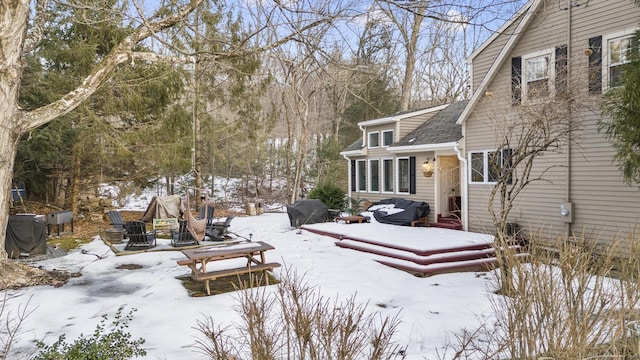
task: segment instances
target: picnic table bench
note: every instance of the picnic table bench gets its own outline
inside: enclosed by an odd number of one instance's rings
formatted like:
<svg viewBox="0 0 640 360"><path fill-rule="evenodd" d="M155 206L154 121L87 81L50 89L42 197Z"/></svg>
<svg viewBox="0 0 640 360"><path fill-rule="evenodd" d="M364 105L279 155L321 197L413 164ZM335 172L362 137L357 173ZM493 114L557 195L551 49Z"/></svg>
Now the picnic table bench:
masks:
<svg viewBox="0 0 640 360"><path fill-rule="evenodd" d="M188 258L176 261L179 265L186 266L191 269L191 279L198 281L204 281L207 294L211 294L210 286L209 282L218 278L228 276L244 274L252 274L256 272L263 272L267 286L270 280L265 272L281 266L281 264L274 262L267 263L265 260L265 252L274 249L274 247L264 242L249 242L239 244L220 246L220 245L196 249L186 249L181 252ZM213 262L243 257L247 259L246 266L217 270L207 271L207 264Z"/></svg>

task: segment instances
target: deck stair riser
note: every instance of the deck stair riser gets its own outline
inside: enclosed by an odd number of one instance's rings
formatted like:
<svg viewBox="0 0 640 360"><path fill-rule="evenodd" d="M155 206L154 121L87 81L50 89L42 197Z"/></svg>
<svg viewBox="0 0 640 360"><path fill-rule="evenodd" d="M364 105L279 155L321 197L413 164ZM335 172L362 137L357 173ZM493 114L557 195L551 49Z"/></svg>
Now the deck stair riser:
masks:
<svg viewBox="0 0 640 360"><path fill-rule="evenodd" d="M376 245L364 244L348 240L343 240L335 243L337 246L369 253L386 257L408 261L420 265L424 265L455 262L491 258L495 258L495 249L491 247L478 250L455 250L451 248L447 249L443 249L443 252L435 253L425 256L419 255L415 253L406 251L400 251ZM520 251L520 247L516 245L511 247L516 253Z"/></svg>

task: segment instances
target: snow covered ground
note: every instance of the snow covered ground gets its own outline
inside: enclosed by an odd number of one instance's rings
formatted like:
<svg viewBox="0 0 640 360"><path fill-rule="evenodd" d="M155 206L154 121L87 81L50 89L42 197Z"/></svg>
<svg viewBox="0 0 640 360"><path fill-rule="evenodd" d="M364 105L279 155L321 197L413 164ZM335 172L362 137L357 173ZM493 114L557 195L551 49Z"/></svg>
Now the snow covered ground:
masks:
<svg viewBox="0 0 640 360"><path fill-rule="evenodd" d="M92 242L63 257L43 261L35 264L48 269L61 269L81 272L82 276L72 279L64 287L33 287L9 291L8 311L14 314L25 307L31 312L23 323L17 345L22 350L33 349L35 339L51 345L61 334L65 334L68 342L83 334L91 334L104 314L113 315L120 307L137 309L129 329L134 338L146 338L147 359L204 359L193 347L200 334L195 328L198 319L210 314L217 322L229 325L239 322L239 316L233 308L237 300L233 292L203 297L190 297L178 277L189 274L189 269L176 263L183 255L179 250L151 252L117 257L100 238L96 237ZM293 269L326 297L345 299L355 294L357 301L369 304L370 311L391 317L399 313L401 320L395 339L400 347L406 347L406 359L438 359L448 341L453 341L455 333L464 328L473 328L490 316L490 297L494 288L493 275L489 273L455 273L422 278L376 263L374 255L341 248L334 245L335 239L291 227L286 213L267 213L257 216L235 217L230 230L244 238L253 233L253 240L266 242L274 246L275 250L267 252L267 262L280 262L284 267L275 270L276 277L287 269ZM373 223L366 224L324 224L333 231L341 226L364 237L383 237L414 242L430 241L419 229ZM456 231L440 231L438 242L455 241L461 233ZM130 270L117 268L126 264L141 265L139 269Z"/></svg>

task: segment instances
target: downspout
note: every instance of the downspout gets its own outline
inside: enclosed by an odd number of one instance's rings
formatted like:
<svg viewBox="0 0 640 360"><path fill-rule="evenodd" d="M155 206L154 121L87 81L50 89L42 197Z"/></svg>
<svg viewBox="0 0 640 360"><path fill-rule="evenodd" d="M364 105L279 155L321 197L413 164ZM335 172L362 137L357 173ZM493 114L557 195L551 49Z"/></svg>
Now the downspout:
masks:
<svg viewBox="0 0 640 360"><path fill-rule="evenodd" d="M351 160L346 154L342 154L343 158L345 158L347 161L348 175L347 181L347 185L346 194L349 194L349 198L351 198L351 175L352 171L351 164Z"/></svg>
<svg viewBox="0 0 640 360"><path fill-rule="evenodd" d="M460 150L457 142L454 146L454 150L456 153L458 158L462 163L462 172L461 191L462 223L464 231L468 231L468 186L467 165L467 161L466 159Z"/></svg>
<svg viewBox="0 0 640 360"><path fill-rule="evenodd" d="M573 124L571 107L572 103L567 103L568 117L568 125L569 127L567 143L566 168L566 188L565 201L570 204L571 201L571 180L572 170L571 166L572 146L572 128ZM570 61L571 47L571 35L572 27L571 29L572 11L571 0L567 0L568 7L567 12L567 68L566 90L567 92L571 91L570 85L571 73L571 65ZM570 220L567 224L566 229L566 239L572 234L572 224L573 214L570 214ZM572 208L572 212L576 209Z"/></svg>

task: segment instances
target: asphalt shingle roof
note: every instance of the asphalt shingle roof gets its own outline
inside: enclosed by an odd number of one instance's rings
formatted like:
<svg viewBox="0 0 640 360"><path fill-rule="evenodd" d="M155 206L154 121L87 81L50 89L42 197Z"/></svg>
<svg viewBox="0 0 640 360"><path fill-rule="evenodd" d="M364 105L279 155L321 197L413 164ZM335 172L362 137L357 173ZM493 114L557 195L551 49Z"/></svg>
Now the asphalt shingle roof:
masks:
<svg viewBox="0 0 640 360"><path fill-rule="evenodd" d="M462 130L461 125L455 124L468 102L468 100L454 102L448 106L430 119L426 121L397 142L392 145L392 147L437 144L447 143L459 141L462 137Z"/></svg>

